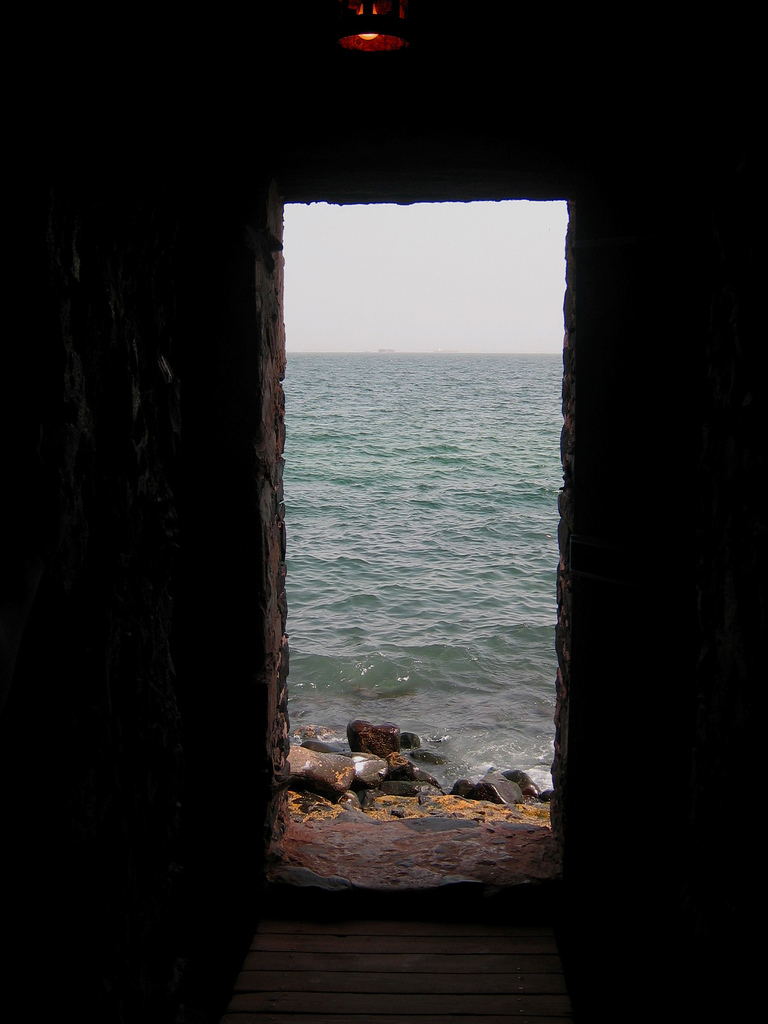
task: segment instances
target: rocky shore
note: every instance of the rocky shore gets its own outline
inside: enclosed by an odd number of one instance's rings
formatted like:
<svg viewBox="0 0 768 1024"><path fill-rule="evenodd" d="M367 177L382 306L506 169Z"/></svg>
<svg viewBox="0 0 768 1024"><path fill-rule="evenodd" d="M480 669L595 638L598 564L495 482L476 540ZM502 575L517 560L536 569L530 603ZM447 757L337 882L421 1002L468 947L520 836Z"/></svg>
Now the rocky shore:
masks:
<svg viewBox="0 0 768 1024"><path fill-rule="evenodd" d="M292 745L288 758L290 814L293 820L300 821L337 818L381 821L402 818L438 817L473 820L477 822L510 821L549 826L549 791L541 792L525 771L514 767L489 771L480 779L457 779L448 792L428 769L446 763L440 754L422 746L420 737L389 722L376 724L356 718L347 725L347 744L328 740L328 730L314 726L304 726L296 732L297 744Z"/></svg>

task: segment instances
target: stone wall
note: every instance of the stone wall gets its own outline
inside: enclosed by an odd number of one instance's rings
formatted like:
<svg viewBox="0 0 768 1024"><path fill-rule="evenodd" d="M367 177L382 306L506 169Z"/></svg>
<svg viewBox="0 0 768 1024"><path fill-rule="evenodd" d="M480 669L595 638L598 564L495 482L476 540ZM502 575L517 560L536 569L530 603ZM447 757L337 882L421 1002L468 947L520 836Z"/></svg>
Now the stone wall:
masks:
<svg viewBox="0 0 768 1024"><path fill-rule="evenodd" d="M178 267L179 335L186 349L181 368L184 424L181 480L178 501L182 550L177 575L178 598L175 606L173 652L180 683L187 793L184 805L187 895L190 918L191 977L205 982L185 998L220 1007L258 921L265 851L271 833L280 831L284 804L280 788L288 735L285 715L288 650L285 634L285 537L282 496L284 334L282 319L282 205L267 184L249 183L248 189L228 180L226 191L210 190L181 234Z"/></svg>
<svg viewBox="0 0 768 1024"><path fill-rule="evenodd" d="M258 921L264 854L286 811L281 782L287 743L285 549L282 491L284 337L282 318L282 203L266 184L193 209L164 175L144 174L132 166L61 176L36 195L16 297L29 314L5 375L7 526L3 534L3 676L13 680L2 716L2 806L8 843L7 874L28 896L22 919L6 918L11 935L31 925L30 943L43 942L40 921L67 922L64 946L47 974L64 1005L72 991L81 1020L152 1022L167 1019L179 1002L214 1018Z"/></svg>
<svg viewBox="0 0 768 1024"><path fill-rule="evenodd" d="M714 819L723 809L741 804L738 794L746 794L762 772L761 714L766 612L766 553L768 549L768 522L763 491L768 470L763 440L768 404L768 358L761 315L761 243L752 205L759 184L754 158L737 151L723 188L707 220L710 261L708 267L708 327L702 346L699 454L695 491L691 494L697 542L696 568L697 654L690 709L690 835L683 896L687 924L702 977L736 961L739 972L748 972L748 949L738 954L731 939L743 928L765 858L757 828L750 822L715 828Z"/></svg>
<svg viewBox="0 0 768 1024"><path fill-rule="evenodd" d="M572 614L572 585L570 575L570 541L574 528L573 487L576 373L575 335L575 254L573 246L573 223L576 213L574 205L569 204L569 226L566 239L566 292L564 302L564 318L565 330L563 360L561 459L563 470L563 486L559 498L560 523L558 529L558 538L560 555L557 576L557 612L556 645L558 664L556 685L555 738L555 754L552 772L555 791L552 802L552 827L555 835L561 842L565 825L563 795L567 787L568 719L570 680L570 633Z"/></svg>
<svg viewBox="0 0 768 1024"><path fill-rule="evenodd" d="M262 423L256 442L260 471L260 490L259 507L265 557L262 584L267 603L264 619L266 653L262 684L267 692L269 729L266 734L267 762L272 769L271 791L264 828L264 849L282 834L287 817L287 804L282 783L289 746L287 707L288 656L286 578L286 530L284 517L283 480L285 429L285 400L282 384L286 367L285 339L283 317L283 266L282 245L283 207L273 182L265 199L266 223L249 224L249 235L255 258L257 314L259 318L264 356L261 378Z"/></svg>
<svg viewBox="0 0 768 1024"><path fill-rule="evenodd" d="M3 411L15 455L4 462L3 619L31 565L40 569L2 719L2 811L6 938L23 963L8 966L7 984L35 984L21 967L38 962L44 948L53 945L42 980L28 991L55 991L63 1006L74 992L84 1019L151 1019L169 1007L178 968L172 925L178 893L179 810L182 788L181 730L170 644L173 569L179 541L173 489L180 426L178 380L173 369L175 218L154 180L136 178L131 193L111 193L86 175L62 178L34 195L39 205L27 207L26 243L16 250L14 303L23 314L4 364Z"/></svg>

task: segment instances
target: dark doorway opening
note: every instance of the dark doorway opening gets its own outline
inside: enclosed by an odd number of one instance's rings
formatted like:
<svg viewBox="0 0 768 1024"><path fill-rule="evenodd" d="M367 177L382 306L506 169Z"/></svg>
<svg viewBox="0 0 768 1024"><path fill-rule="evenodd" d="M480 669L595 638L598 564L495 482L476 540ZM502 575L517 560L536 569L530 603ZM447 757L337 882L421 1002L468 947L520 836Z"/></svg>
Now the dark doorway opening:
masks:
<svg viewBox="0 0 768 1024"><path fill-rule="evenodd" d="M447 794L457 778L521 766L513 761L522 757L542 792L551 787L557 671L555 647L558 491L563 487L560 455L562 372L562 317L566 204L509 203L419 204L435 214L457 206L465 216L475 205L497 215L505 208L550 209L548 231L555 231L559 260L559 296L550 302L558 326L550 324L545 342L508 310L520 296L509 284L506 337L482 332L494 314L470 288L470 304L481 307L464 343L435 346L434 337L418 342L401 303L389 328L383 322L384 302L375 327L343 305L349 289L373 303L363 283L388 261L363 232L361 253L345 268L338 263L339 240L322 219L304 260L313 263L311 316L291 338L291 214L310 214L314 207L286 207L288 365L285 383L287 416L286 483L288 631L291 636L290 716L293 747L315 732L342 745L348 718L395 721L409 731L416 725L424 744L448 763L432 772ZM350 873L350 842L324 839L324 854L312 867L338 877L342 859ZM539 676L526 696L528 719L510 704L509 694L527 673ZM334 319L324 308L329 287L317 264L330 264L341 286L331 298L340 314ZM467 695L479 684L478 707L495 705L494 714L477 728ZM442 573L426 556L441 544L433 512L446 520ZM319 827L318 800L305 797L291 808ZM426 306L436 315L435 267L425 286ZM449 480L448 499L435 494L430 474ZM441 709L438 716L413 713L422 689L421 704ZM489 667L496 659L497 693L489 693ZM412 817L391 801L380 813ZM511 862L500 874L509 881L522 877ZM429 680L454 671L455 685L441 677L444 693ZM498 820L499 815L482 815L479 801L473 823ZM544 874L557 875L559 861L554 851ZM457 847L452 853L455 871L468 857ZM366 208L403 215L408 207ZM434 417L441 412L449 417L442 433ZM549 823L548 810L539 808L538 824ZM394 465L402 471L397 481L386 478ZM458 261L453 293L463 277ZM512 283L516 269L508 263L504 269ZM465 409L456 411L457 396L464 395ZM333 207L336 215L355 212L347 207ZM432 874L450 875L445 862ZM513 736L505 749L505 721ZM548 402L546 413L536 419L542 401ZM532 764L531 743L541 743Z"/></svg>

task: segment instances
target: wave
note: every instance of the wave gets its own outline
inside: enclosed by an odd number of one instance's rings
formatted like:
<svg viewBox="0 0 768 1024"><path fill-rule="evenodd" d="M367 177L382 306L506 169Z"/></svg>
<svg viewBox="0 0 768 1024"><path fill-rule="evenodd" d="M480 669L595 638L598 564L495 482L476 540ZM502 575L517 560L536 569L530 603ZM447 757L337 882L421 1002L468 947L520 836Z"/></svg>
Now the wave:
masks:
<svg viewBox="0 0 768 1024"><path fill-rule="evenodd" d="M292 721L327 725L343 732L349 717L383 716L436 742L449 755L449 771L475 771L488 762L547 773L553 744L558 497L563 478L559 459L562 369L560 357L376 356L291 356L285 384L287 428L285 486L290 647L289 710Z"/></svg>

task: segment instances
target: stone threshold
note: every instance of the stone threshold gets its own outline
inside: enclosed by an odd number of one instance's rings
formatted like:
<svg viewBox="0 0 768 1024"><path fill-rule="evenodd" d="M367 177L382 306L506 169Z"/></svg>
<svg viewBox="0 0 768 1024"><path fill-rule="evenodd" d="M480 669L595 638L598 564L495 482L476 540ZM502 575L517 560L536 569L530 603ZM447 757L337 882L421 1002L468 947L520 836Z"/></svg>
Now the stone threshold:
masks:
<svg viewBox="0 0 768 1024"><path fill-rule="evenodd" d="M277 900L285 901L291 893L306 907L306 897L332 894L352 900L364 893L386 907L389 897L429 897L437 906L448 891L467 893L471 900L492 898L526 890L530 896L557 888L560 878L560 849L543 812L518 807L504 809L478 801L457 801L446 798L445 808L433 806L427 815L416 810L399 817L338 810L333 816L300 812L296 796L292 793L291 812L283 835L273 842L266 874L267 888Z"/></svg>

